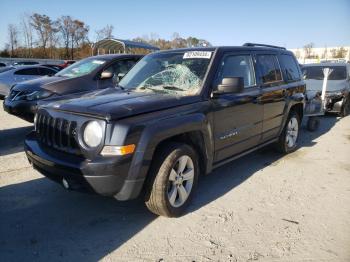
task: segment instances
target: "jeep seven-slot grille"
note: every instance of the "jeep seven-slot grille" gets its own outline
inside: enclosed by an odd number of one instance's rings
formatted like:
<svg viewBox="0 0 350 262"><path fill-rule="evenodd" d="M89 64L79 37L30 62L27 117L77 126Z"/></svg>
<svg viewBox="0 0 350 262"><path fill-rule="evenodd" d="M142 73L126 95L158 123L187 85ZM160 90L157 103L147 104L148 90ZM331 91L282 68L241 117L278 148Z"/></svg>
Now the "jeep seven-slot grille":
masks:
<svg viewBox="0 0 350 262"><path fill-rule="evenodd" d="M81 154L79 146L76 139L77 133L77 125L75 121L69 121L65 119L61 118L54 118L50 116L42 114L38 114L36 121L36 131L41 142L46 145L53 148L63 151L75 154Z"/></svg>

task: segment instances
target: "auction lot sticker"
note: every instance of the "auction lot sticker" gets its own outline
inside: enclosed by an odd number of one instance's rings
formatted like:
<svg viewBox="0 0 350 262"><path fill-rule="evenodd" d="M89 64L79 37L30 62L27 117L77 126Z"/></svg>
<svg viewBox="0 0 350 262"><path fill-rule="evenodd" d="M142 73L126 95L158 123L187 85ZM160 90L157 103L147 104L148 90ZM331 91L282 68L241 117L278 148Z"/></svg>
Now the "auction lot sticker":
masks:
<svg viewBox="0 0 350 262"><path fill-rule="evenodd" d="M210 59L212 52L202 51L192 51L184 53L183 59L190 59L197 58L206 59Z"/></svg>

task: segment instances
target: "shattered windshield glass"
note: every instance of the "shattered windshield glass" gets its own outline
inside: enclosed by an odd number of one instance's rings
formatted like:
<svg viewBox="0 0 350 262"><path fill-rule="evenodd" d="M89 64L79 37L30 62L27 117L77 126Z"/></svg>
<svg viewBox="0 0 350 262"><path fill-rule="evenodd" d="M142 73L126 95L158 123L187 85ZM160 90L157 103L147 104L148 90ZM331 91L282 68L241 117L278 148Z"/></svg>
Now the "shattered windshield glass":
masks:
<svg viewBox="0 0 350 262"><path fill-rule="evenodd" d="M139 92L154 92L167 94L182 95L186 96L198 94L200 90L212 56L212 52L200 51L183 52L176 51L168 53L158 53L147 56L134 66L127 75L123 78L119 84L124 88Z"/></svg>

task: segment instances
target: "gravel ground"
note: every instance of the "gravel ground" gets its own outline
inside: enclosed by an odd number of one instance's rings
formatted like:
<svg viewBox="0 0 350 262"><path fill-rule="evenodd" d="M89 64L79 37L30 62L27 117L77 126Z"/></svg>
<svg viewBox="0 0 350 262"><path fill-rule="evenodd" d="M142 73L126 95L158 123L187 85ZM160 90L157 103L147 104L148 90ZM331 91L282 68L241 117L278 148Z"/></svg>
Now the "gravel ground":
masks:
<svg viewBox="0 0 350 262"><path fill-rule="evenodd" d="M187 215L177 219L157 217L148 212L140 200L121 202L98 196L66 191L58 185L44 178L30 167L23 152L22 145L25 134L31 130L31 125L0 110L0 261L7 261L158 261L350 261L350 116L342 119L332 116L322 118L320 130L314 133L303 130L301 136L301 147L290 155L282 156L267 148L230 163L201 179L195 198Z"/></svg>

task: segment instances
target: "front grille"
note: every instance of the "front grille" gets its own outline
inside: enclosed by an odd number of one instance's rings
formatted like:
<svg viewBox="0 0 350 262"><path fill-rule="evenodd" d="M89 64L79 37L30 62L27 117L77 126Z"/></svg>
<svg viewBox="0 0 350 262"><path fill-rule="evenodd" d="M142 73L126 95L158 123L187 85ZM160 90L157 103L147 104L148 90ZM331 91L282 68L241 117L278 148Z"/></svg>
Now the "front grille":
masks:
<svg viewBox="0 0 350 262"><path fill-rule="evenodd" d="M75 121L69 121L65 119L61 118L55 118L48 115L42 114L37 114L36 121L36 131L38 135L40 142L48 146L58 150L75 154L80 155L81 153L80 148L77 142L77 125Z"/></svg>

